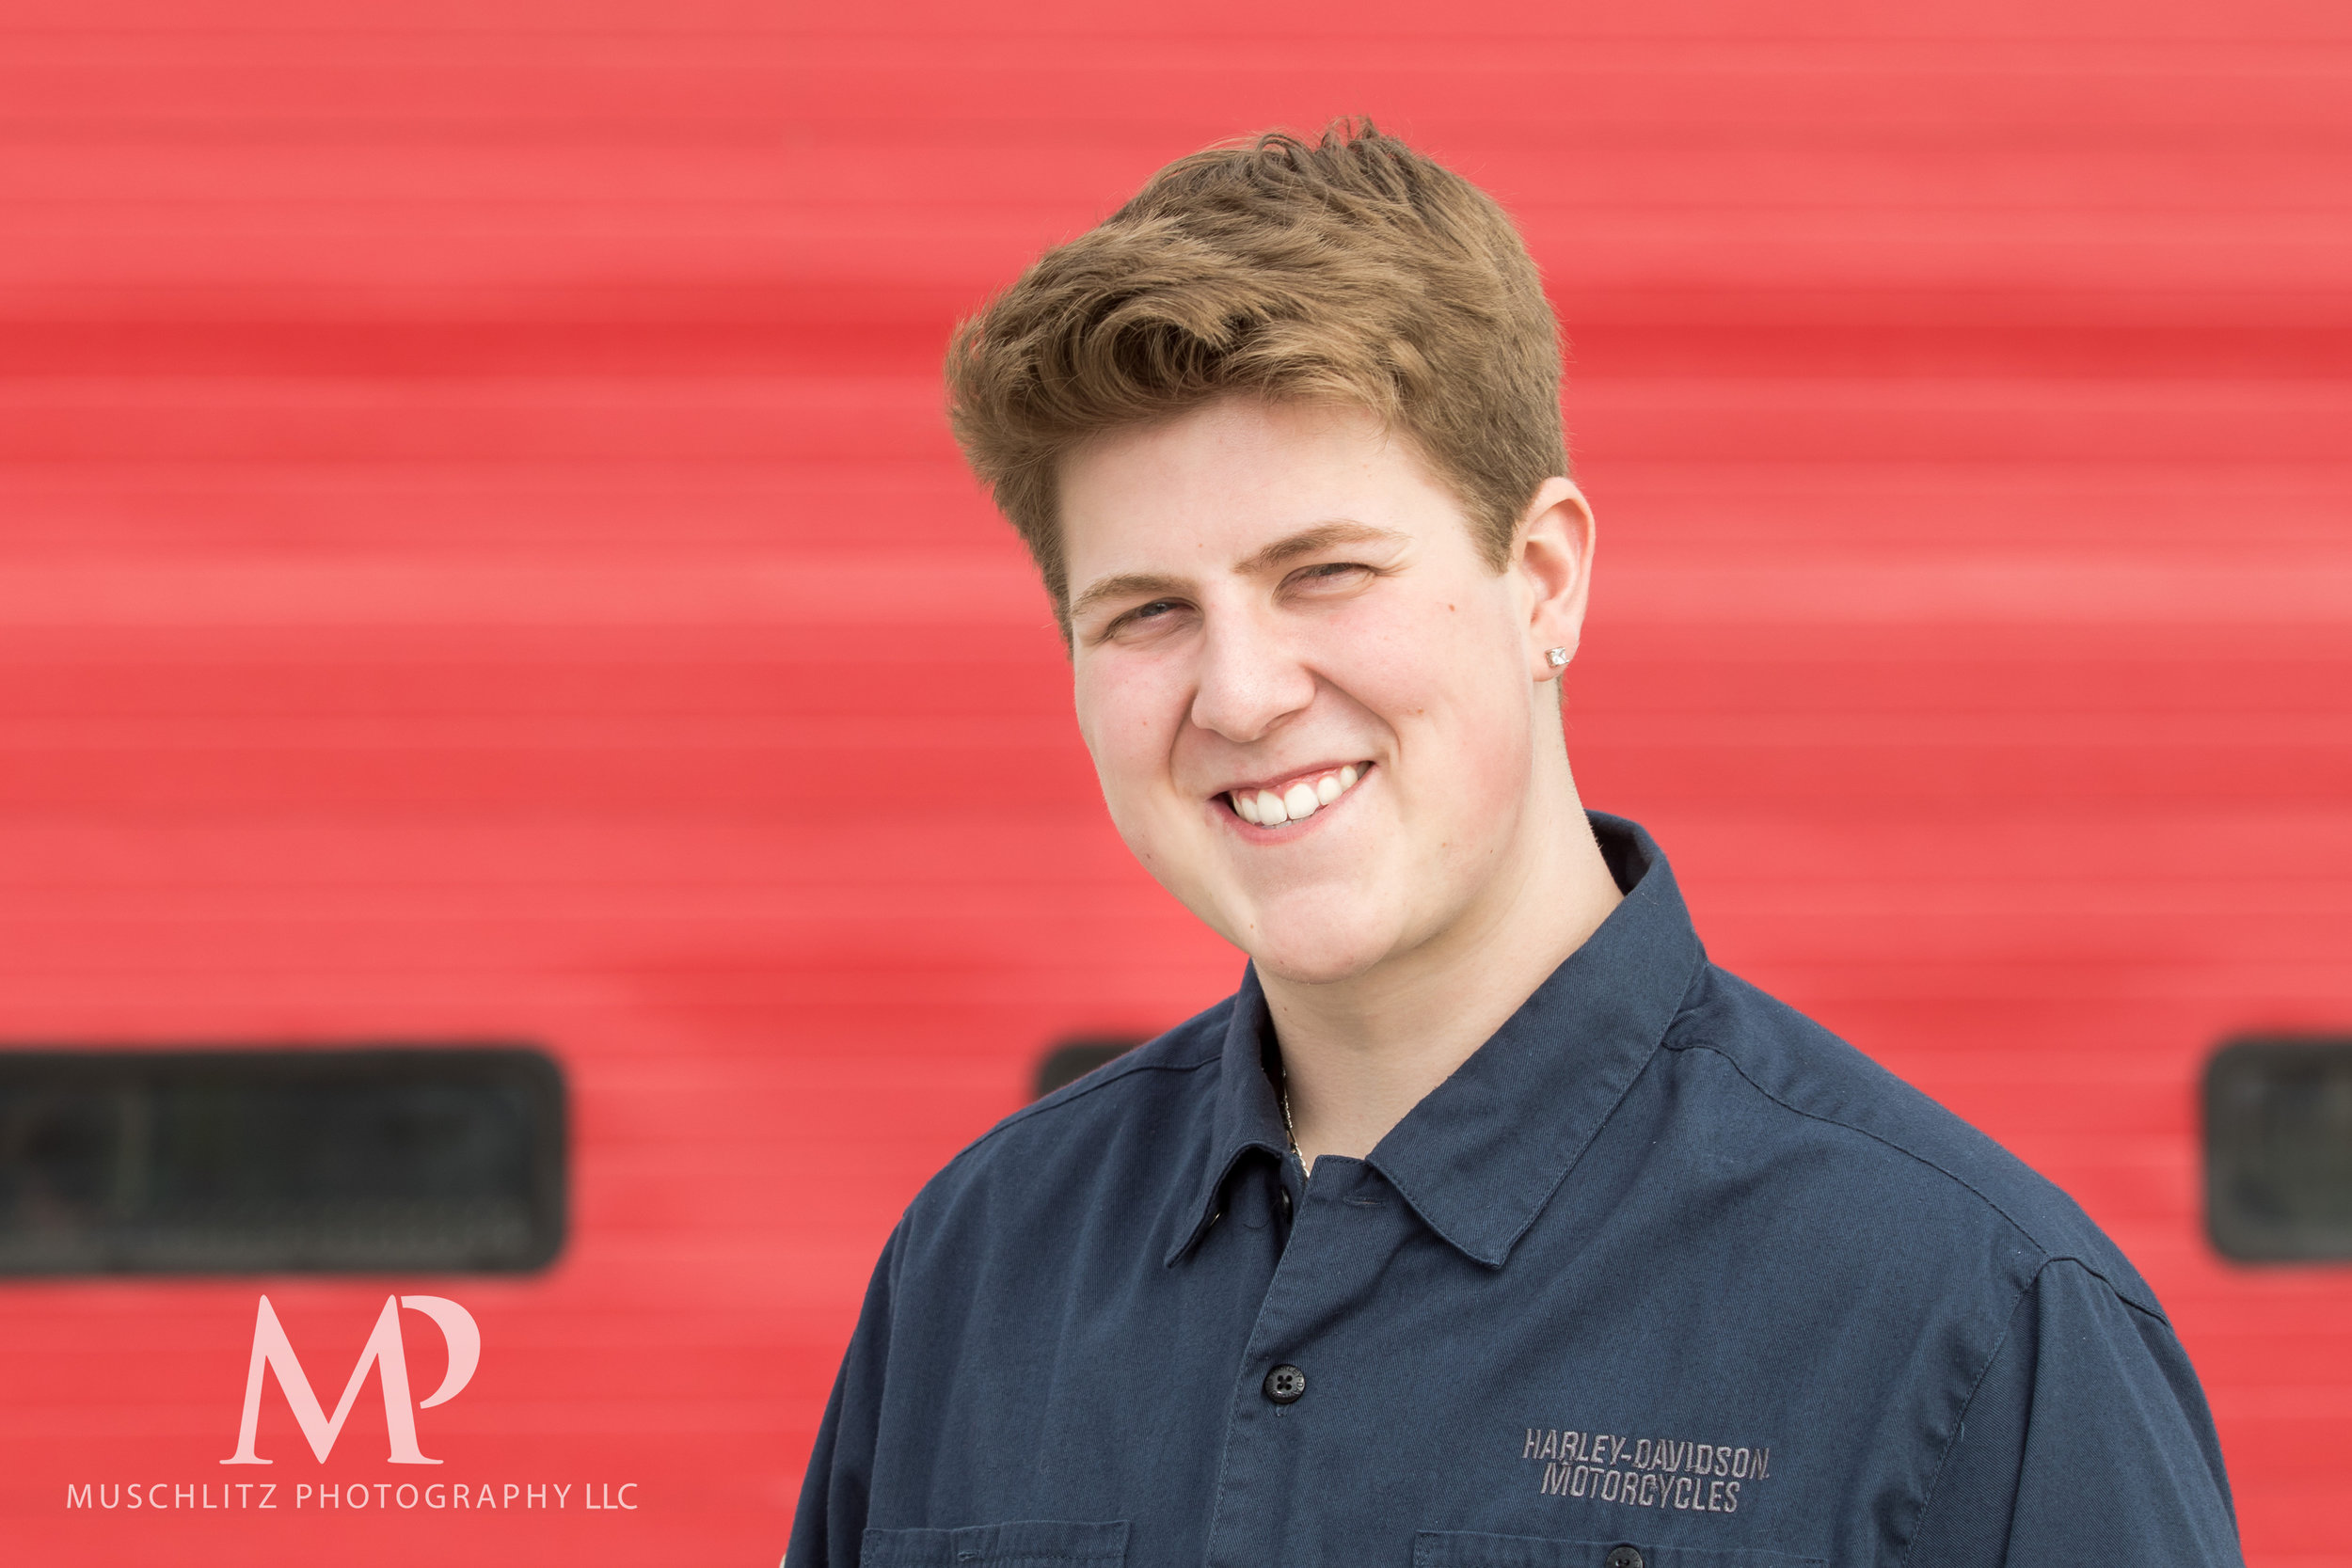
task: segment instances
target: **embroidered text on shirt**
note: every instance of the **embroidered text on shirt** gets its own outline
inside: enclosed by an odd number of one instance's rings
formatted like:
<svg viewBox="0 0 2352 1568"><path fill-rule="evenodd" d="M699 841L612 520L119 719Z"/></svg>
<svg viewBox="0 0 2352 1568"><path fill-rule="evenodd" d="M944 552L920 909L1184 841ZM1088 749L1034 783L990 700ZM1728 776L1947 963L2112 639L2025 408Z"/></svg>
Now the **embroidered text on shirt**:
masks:
<svg viewBox="0 0 2352 1568"><path fill-rule="evenodd" d="M1752 1485L1768 1476L1771 1449L1659 1438L1637 1438L1570 1430L1528 1428L1522 1458L1544 1465L1539 1489L1543 1495L1588 1498L1663 1511L1737 1513L1743 1484Z"/></svg>

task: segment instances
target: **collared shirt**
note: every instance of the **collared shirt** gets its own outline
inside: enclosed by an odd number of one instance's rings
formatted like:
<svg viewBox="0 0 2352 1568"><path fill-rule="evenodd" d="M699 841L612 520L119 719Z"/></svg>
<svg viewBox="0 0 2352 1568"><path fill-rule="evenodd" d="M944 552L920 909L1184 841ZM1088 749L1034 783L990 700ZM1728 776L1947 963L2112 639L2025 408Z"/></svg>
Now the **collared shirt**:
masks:
<svg viewBox="0 0 2352 1568"><path fill-rule="evenodd" d="M787 1560L790 1568L1782 1568L1802 1562L1950 1568L1964 1564L2223 1564L2240 1560L2222 1463L2196 1378L2150 1288L2073 1202L1985 1138L1810 1022L1708 962L1664 860L1637 826L1594 816L1625 900L1502 1028L1361 1160L1324 1155L1306 1180L1288 1147L1271 1078L1272 1025L1254 977L1228 1001L997 1126L929 1183L882 1254L812 1458Z"/></svg>

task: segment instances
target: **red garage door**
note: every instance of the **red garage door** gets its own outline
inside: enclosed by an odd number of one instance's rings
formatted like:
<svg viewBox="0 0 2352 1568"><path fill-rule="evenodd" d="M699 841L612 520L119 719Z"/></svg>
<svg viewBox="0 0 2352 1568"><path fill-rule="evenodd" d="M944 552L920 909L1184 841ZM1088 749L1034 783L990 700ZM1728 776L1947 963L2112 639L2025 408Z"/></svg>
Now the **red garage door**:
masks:
<svg viewBox="0 0 2352 1568"><path fill-rule="evenodd" d="M1485 182L1522 216L1574 339L1569 421L1604 535L1594 626L1568 689L1586 796L1658 832L1717 958L1821 1018L2070 1187L2146 1269L2208 1380L2256 1564L2352 1564L2352 1275L2223 1263L2202 1236L2195 1086L2206 1053L2233 1032L2352 1024L2352 20L2322 4L1548 5L825 8L710 0L297 5L282 0L8 0L0 8L0 1042L30 1046L528 1041L562 1064L573 1099L570 1241L544 1275L0 1282L0 1557L12 1563L772 1562L870 1258L921 1178L1024 1096L1038 1053L1073 1033L1149 1033L1222 994L1239 965L1131 865L1100 812L1044 603L941 428L935 363L951 320L1173 155L1247 130L1366 111ZM460 1302L482 1338L464 1393L415 1418L444 1502L404 1501L373 1384L322 1465L272 1386L257 1435L271 1468L230 1468L261 1293L331 1405L389 1294ZM444 1372L437 1321L398 1311L420 1399Z"/></svg>

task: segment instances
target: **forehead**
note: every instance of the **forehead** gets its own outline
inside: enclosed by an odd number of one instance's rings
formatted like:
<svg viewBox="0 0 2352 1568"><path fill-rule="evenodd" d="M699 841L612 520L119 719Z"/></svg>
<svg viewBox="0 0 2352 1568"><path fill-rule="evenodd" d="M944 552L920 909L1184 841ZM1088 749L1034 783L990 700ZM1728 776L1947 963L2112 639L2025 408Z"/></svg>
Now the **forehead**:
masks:
<svg viewBox="0 0 2352 1568"><path fill-rule="evenodd" d="M1446 524L1466 534L1467 521L1449 491L1432 476L1410 438L1392 434L1370 412L1349 406L1225 399L1173 418L1107 434L1078 447L1063 460L1057 485L1063 552L1073 594L1104 576L1138 571L1198 573L1232 565L1281 536L1341 519L1414 534Z"/></svg>

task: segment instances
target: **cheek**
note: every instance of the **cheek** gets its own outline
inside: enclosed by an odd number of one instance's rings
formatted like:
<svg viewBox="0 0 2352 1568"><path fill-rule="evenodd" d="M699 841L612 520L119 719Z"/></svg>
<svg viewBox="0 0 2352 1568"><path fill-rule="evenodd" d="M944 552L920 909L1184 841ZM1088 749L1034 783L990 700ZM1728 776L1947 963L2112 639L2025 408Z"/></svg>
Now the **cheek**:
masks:
<svg viewBox="0 0 2352 1568"><path fill-rule="evenodd" d="M1449 746L1498 756L1505 751L1523 751L1528 725L1518 640L1494 585L1481 579L1402 607L1382 607L1383 612L1351 619L1332 652L1332 664L1350 694L1404 733L1436 734ZM1466 766L1474 760L1467 753L1454 760Z"/></svg>
<svg viewBox="0 0 2352 1568"><path fill-rule="evenodd" d="M1183 714L1183 696L1173 673L1142 660L1103 659L1083 663L1074 674L1073 696L1080 730L1113 811L1146 797L1168 777L1170 748Z"/></svg>

